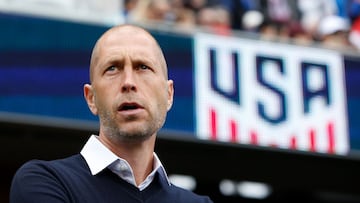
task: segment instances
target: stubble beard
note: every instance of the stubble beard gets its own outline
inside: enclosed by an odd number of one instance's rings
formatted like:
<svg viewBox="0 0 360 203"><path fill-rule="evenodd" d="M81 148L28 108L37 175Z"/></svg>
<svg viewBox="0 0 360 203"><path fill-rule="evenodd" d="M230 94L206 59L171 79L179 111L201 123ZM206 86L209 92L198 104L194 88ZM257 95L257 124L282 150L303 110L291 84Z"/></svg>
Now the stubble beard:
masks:
<svg viewBox="0 0 360 203"><path fill-rule="evenodd" d="M117 122L116 116L112 114L108 111L100 110L99 115L104 134L112 140L131 143L142 142L148 139L158 131L162 126L164 122L164 118L154 119L142 125L138 125L134 131L134 129L130 131L122 128ZM138 118L134 117L130 117L126 118L126 122L133 122Z"/></svg>

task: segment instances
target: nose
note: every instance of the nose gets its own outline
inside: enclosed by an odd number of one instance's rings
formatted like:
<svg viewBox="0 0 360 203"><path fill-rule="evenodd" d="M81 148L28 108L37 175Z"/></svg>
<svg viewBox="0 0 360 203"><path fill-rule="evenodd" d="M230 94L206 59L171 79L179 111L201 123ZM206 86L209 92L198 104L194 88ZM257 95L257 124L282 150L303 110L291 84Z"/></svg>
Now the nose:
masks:
<svg viewBox="0 0 360 203"><path fill-rule="evenodd" d="M137 91L137 89L136 85L134 72L132 68L125 68L123 77L123 81L121 89L122 92L126 92Z"/></svg>
<svg viewBox="0 0 360 203"><path fill-rule="evenodd" d="M136 86L128 83L126 85L125 83L122 87L122 92L125 92L136 91Z"/></svg>

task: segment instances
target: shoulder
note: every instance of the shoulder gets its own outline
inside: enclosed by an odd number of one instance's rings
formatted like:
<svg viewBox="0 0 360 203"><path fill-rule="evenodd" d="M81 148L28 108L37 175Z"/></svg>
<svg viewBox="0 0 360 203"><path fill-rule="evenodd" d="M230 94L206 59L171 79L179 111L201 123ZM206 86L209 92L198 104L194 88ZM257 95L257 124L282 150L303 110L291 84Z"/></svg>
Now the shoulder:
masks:
<svg viewBox="0 0 360 203"><path fill-rule="evenodd" d="M83 174L89 173L87 165L85 161L80 154L78 154L66 158L48 161L42 160L31 160L23 164L16 172L13 178L13 185L20 181L22 184L30 182L35 180L45 182L49 182L49 178L53 181L59 181L68 179L71 180L75 175L79 175L80 171Z"/></svg>
<svg viewBox="0 0 360 203"><path fill-rule="evenodd" d="M22 184L34 181L35 180L59 179L67 173L72 173L70 172L78 170L81 168L85 168L86 164L83 163L81 155L75 155L67 158L48 161L42 160L31 160L23 164L16 172L13 178L12 184L22 183Z"/></svg>
<svg viewBox="0 0 360 203"><path fill-rule="evenodd" d="M204 195L200 195L188 190L182 188L172 184L171 187L170 185L171 190L175 192L178 199L179 200L181 200L178 202L197 203L212 203L212 201L209 197Z"/></svg>
<svg viewBox="0 0 360 203"><path fill-rule="evenodd" d="M33 199L34 200L43 201L44 195L38 195L41 194L45 194L49 195L45 198L51 197L58 200L66 198L66 190L64 182L72 179L74 175L68 175L73 171L81 167L82 163L80 155L75 155L68 158L50 161L36 160L32 160L27 162L20 167L16 172L12 180L10 191L10 196L11 202L26 202L25 200Z"/></svg>
<svg viewBox="0 0 360 203"><path fill-rule="evenodd" d="M22 175L34 173L47 173L66 172L63 170L75 170L77 169L85 166L86 165L81 162L83 162L82 157L79 155L73 155L75 156L67 157L67 158L48 161L42 160L31 160L23 164L17 171L15 175Z"/></svg>

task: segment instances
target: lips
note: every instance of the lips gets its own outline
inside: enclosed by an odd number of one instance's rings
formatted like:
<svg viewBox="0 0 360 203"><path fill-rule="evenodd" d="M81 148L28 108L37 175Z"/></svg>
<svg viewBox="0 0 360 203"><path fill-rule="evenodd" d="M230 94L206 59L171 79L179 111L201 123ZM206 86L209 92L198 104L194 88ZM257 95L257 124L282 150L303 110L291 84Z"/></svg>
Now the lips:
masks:
<svg viewBox="0 0 360 203"><path fill-rule="evenodd" d="M127 102L123 103L119 106L118 111L127 111L139 109L143 109L143 108L140 104L133 102Z"/></svg>

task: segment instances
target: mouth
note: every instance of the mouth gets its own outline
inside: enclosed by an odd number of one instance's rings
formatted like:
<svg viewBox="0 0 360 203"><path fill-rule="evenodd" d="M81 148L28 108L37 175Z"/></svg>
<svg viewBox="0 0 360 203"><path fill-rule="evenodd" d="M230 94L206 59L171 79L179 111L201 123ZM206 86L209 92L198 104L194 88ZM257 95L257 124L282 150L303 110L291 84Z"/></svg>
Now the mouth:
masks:
<svg viewBox="0 0 360 203"><path fill-rule="evenodd" d="M130 103L126 102L124 103L123 103L119 106L118 111L128 111L140 109L143 109L143 107L137 103L132 102Z"/></svg>

